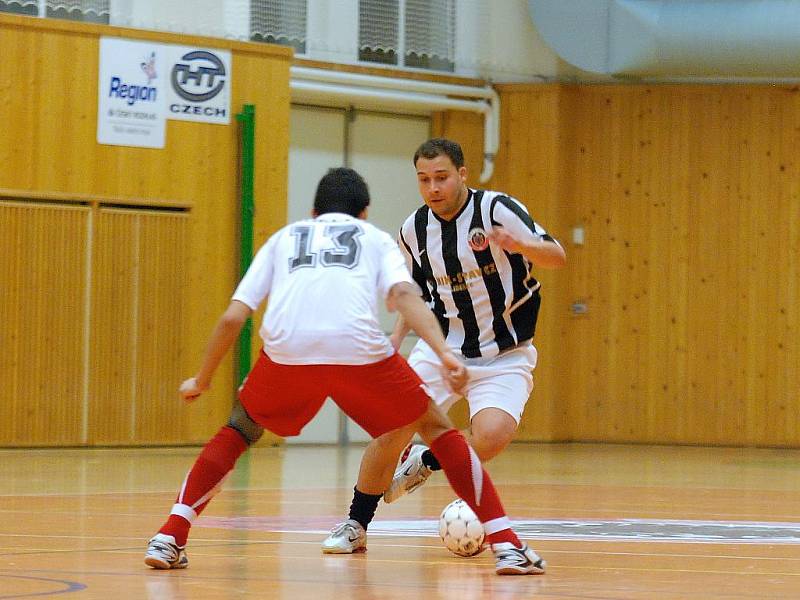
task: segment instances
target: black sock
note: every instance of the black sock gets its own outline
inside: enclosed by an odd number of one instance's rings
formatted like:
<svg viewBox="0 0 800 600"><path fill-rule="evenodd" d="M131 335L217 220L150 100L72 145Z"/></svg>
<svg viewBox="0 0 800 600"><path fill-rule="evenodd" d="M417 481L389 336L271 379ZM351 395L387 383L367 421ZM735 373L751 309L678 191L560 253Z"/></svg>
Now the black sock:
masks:
<svg viewBox="0 0 800 600"><path fill-rule="evenodd" d="M349 518L358 522L366 529L373 518L379 501L383 494L372 495L363 493L354 486L354 494L349 513Z"/></svg>
<svg viewBox="0 0 800 600"><path fill-rule="evenodd" d="M431 450L428 449L423 452L421 457L422 463L433 471L441 470L441 466Z"/></svg>

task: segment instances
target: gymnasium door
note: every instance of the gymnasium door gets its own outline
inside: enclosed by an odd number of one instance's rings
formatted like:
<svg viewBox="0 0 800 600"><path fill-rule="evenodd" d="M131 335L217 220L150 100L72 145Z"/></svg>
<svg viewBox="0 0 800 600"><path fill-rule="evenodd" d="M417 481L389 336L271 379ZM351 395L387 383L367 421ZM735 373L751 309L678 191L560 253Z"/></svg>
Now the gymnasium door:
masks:
<svg viewBox="0 0 800 600"><path fill-rule="evenodd" d="M288 217L290 222L310 216L317 182L329 168L343 166L353 167L363 176L369 185L372 202L369 209L369 221L394 236L402 222L420 203L412 161L413 154L419 144L429 137L430 123L428 117L394 115L363 111L293 105L291 113L290 132ZM320 412L298 437L286 439L290 443L335 443L362 442L370 439L367 433L339 411L337 407L329 398ZM384 310L381 315L381 324L388 333L393 326L395 318ZM408 339L404 347L409 347L413 339Z"/></svg>

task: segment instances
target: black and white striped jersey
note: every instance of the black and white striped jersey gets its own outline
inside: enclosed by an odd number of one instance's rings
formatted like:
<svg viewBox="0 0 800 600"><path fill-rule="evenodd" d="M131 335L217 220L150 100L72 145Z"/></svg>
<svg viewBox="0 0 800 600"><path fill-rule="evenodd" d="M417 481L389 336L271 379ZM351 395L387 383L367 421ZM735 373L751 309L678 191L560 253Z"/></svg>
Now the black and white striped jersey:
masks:
<svg viewBox="0 0 800 600"><path fill-rule="evenodd" d="M422 290L423 298L434 313L451 348L469 358L494 356L533 337L540 304L539 283L530 272L532 265L522 254L512 254L489 242L486 233L496 226L501 226L521 242L537 239L555 241L538 223L534 222L523 205L515 199L495 191L469 189L468 199L457 216L450 221L442 220L426 206L421 207L406 219L400 230L400 245L406 256L413 278Z"/></svg>

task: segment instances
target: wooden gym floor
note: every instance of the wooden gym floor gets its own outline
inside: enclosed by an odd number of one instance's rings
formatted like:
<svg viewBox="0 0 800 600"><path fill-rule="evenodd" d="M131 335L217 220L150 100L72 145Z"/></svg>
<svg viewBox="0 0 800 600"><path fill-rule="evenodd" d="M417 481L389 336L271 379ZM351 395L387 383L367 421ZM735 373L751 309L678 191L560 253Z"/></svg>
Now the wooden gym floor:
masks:
<svg viewBox="0 0 800 600"><path fill-rule="evenodd" d="M279 598L290 600L448 598L460 600L513 598L606 600L800 598L800 451L570 444L516 444L488 466L502 494L509 514L532 545L550 562L547 576L497 577L489 553L465 560L448 554L434 533L439 510L454 497L441 473L434 476L423 489L390 506L382 504L370 532L368 553L354 556L323 556L318 549L325 532L341 518L348 506L362 447L289 447L255 449L243 458L223 491L198 520L189 543L190 567L184 571L152 571L141 562L146 541L161 523L198 449L0 450L0 599L61 597L65 599L160 600Z"/></svg>

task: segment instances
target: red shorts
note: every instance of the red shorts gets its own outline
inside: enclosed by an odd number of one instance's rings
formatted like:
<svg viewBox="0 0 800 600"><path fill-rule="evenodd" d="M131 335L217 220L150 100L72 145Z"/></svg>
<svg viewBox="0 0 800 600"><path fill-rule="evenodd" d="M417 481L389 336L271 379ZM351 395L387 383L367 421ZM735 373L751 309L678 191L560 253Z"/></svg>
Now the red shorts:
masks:
<svg viewBox="0 0 800 600"><path fill-rule="evenodd" d="M275 363L262 351L256 364L248 376L239 394L240 401L251 418L265 428L280 436L296 436L317 413L327 397L331 397L341 409L373 437L412 423L426 411L430 398L424 390L422 381L399 354L378 362L364 365L287 365Z"/></svg>

